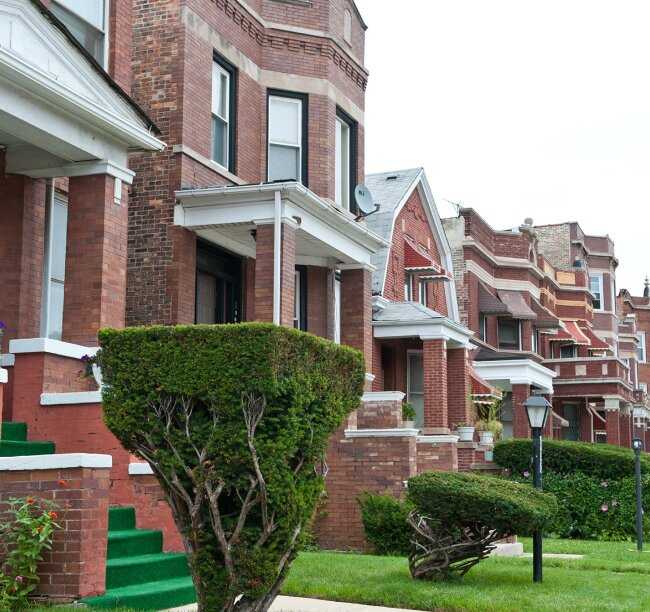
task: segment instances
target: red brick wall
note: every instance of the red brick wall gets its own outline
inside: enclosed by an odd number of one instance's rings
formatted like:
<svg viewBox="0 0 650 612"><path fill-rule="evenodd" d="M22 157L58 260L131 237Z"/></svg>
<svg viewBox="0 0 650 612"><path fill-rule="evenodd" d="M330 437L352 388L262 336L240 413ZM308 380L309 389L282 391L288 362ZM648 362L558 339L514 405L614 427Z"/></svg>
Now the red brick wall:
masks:
<svg viewBox="0 0 650 612"><path fill-rule="evenodd" d="M530 438L531 434L524 403L528 398L530 394L530 386L522 384L512 384L513 427L513 436L516 438Z"/></svg>
<svg viewBox="0 0 650 612"><path fill-rule="evenodd" d="M341 342L359 350L364 354L366 365L366 372L372 372L372 324L371 271L364 269L355 269L351 270L343 270L341 274Z"/></svg>
<svg viewBox="0 0 650 612"><path fill-rule="evenodd" d="M132 0L112 0L109 4L109 22L108 26L109 38L109 60L108 71L116 82L129 94L131 89L131 63L132 41Z"/></svg>
<svg viewBox="0 0 650 612"><path fill-rule="evenodd" d="M73 468L63 469L13 471L0 471L0 509L11 497L25 497L30 496L53 501L60 507L58 522L62 529L55 532L52 550L45 552L38 569L40 582L33 595L61 601L71 601L84 597L103 593L105 589L105 574L110 478L108 469Z"/></svg>
<svg viewBox="0 0 650 612"><path fill-rule="evenodd" d="M468 422L472 421L470 400L471 390L470 365L467 350L462 348L447 350L447 391L448 413L448 425L451 427L461 422Z"/></svg>
<svg viewBox="0 0 650 612"><path fill-rule="evenodd" d="M114 203L114 179L106 174L71 178L69 182L69 210L66 261L66 274L63 325L63 340L89 346L97 345L97 330L104 327L123 327L125 320L125 302L127 247L127 220L128 202L125 188L120 205Z"/></svg>
<svg viewBox="0 0 650 612"><path fill-rule="evenodd" d="M442 443L435 443L424 441L417 441L417 469L418 473L423 473L429 471L459 471L457 445L455 444L446 442Z"/></svg>
<svg viewBox="0 0 650 612"><path fill-rule="evenodd" d="M327 286L329 269L321 267L309 266L307 269L307 289L308 293L307 302L307 329L309 332L322 337L328 337L328 288Z"/></svg>
<svg viewBox="0 0 650 612"><path fill-rule="evenodd" d="M448 428L448 393L447 376L448 372L446 342L442 340L423 340L424 397L424 429L443 429Z"/></svg>
<svg viewBox="0 0 650 612"><path fill-rule="evenodd" d="M621 445L621 427L620 410L606 410L606 421L607 443L614 445Z"/></svg>

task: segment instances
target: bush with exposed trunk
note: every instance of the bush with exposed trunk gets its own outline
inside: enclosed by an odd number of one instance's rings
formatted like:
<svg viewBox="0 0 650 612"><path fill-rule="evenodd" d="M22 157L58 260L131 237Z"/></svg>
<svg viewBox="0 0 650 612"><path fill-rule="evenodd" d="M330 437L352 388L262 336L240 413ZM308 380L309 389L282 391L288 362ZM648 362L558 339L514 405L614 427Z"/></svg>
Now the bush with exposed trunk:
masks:
<svg viewBox="0 0 650 612"><path fill-rule="evenodd" d="M282 584L324 489L324 455L329 437L359 403L363 388L365 367L360 352L295 330L264 324L235 325L159 327L101 330L99 362L102 369L105 422L126 448L148 461L166 494L188 553L200 610L267 611Z"/></svg>

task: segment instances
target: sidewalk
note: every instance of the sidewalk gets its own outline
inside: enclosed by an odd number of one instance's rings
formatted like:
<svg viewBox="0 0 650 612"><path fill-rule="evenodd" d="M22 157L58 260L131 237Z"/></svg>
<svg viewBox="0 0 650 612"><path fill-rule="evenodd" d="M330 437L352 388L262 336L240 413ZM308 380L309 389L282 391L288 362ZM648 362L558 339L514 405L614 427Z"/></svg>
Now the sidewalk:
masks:
<svg viewBox="0 0 650 612"><path fill-rule="evenodd" d="M412 612L410 610L365 605L295 597L283 596L278 596L273 604L270 608L271 612ZM168 610L167 612L196 612L196 604Z"/></svg>

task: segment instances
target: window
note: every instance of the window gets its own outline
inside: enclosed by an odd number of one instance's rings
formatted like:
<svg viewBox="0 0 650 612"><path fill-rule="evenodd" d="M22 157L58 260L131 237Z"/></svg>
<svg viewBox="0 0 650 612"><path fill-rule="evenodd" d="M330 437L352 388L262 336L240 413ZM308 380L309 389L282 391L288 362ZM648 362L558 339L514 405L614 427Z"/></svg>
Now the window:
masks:
<svg viewBox="0 0 650 612"><path fill-rule="evenodd" d="M52 195L48 211L45 241L44 292L41 322L41 336L59 340L62 336L64 297L66 250L68 208L67 201L56 193Z"/></svg>
<svg viewBox="0 0 650 612"><path fill-rule="evenodd" d="M540 354L539 345L539 331L535 328L532 333L531 343L532 351L532 352Z"/></svg>
<svg viewBox="0 0 650 612"><path fill-rule="evenodd" d="M571 359L577 357L577 348L575 344L565 344L560 346L560 358L565 359Z"/></svg>
<svg viewBox="0 0 650 612"><path fill-rule="evenodd" d="M77 40L93 57L105 69L107 65L107 16L108 0L54 0L49 7L52 12L67 28Z"/></svg>
<svg viewBox="0 0 650 612"><path fill-rule="evenodd" d="M510 319L500 318L498 321L498 332L499 348L505 350L521 350L520 333L520 321L517 319Z"/></svg>
<svg viewBox="0 0 650 612"><path fill-rule="evenodd" d="M590 283L590 292L594 295L593 302L593 309L599 311L604 309L603 288L603 278L602 274L597 274L595 275L590 275L589 279Z"/></svg>
<svg viewBox="0 0 650 612"><path fill-rule="evenodd" d="M404 289L404 300L407 301L411 301L412 299L412 280L410 275L406 274L405 276Z"/></svg>
<svg viewBox="0 0 650 612"><path fill-rule="evenodd" d="M231 172L235 172L235 131L236 109L236 68L215 54L212 69L212 159Z"/></svg>
<svg viewBox="0 0 650 612"><path fill-rule="evenodd" d="M427 306L427 291L428 285L426 281L419 281L419 301L422 305Z"/></svg>
<svg viewBox="0 0 650 612"><path fill-rule="evenodd" d="M352 44L352 15L349 9L345 9L344 14L344 22L343 33L344 39L348 44Z"/></svg>
<svg viewBox="0 0 650 612"><path fill-rule="evenodd" d="M637 356L637 361L640 363L646 363L646 351L645 332L638 332L637 335L638 341L638 345L636 350Z"/></svg>
<svg viewBox="0 0 650 612"><path fill-rule="evenodd" d="M299 181L306 185L307 171L307 129L306 120L307 116L306 101L306 96L298 94L271 94L268 101L268 162L267 167L268 181Z"/></svg>
<svg viewBox="0 0 650 612"><path fill-rule="evenodd" d="M294 274L295 283L294 296L294 328L299 329L303 331L307 331L307 269L303 266L296 266Z"/></svg>
<svg viewBox="0 0 650 612"><path fill-rule="evenodd" d="M343 111L337 107L335 145L335 197L337 205L352 212L356 211L353 192L356 185L356 149L357 127L356 122Z"/></svg>
<svg viewBox="0 0 650 612"><path fill-rule="evenodd" d="M236 323L241 321L241 312L242 262L240 258L207 243L199 242L197 246L196 263L196 278L195 319L196 323L213 324Z"/></svg>
<svg viewBox="0 0 650 612"><path fill-rule="evenodd" d="M421 351L409 351L407 354L407 401L412 404L416 414L415 423L416 427L422 427L424 423L424 390L423 359Z"/></svg>
<svg viewBox="0 0 650 612"><path fill-rule="evenodd" d="M479 317L479 338L484 341L487 341L487 316L480 312Z"/></svg>

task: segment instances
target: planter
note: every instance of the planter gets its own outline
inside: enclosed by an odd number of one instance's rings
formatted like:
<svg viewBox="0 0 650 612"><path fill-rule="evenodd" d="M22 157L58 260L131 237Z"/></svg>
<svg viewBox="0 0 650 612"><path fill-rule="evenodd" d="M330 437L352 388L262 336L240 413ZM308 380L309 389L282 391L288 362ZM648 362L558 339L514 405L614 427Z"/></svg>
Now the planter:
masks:
<svg viewBox="0 0 650 612"><path fill-rule="evenodd" d="M480 434L480 444L483 445L493 445L494 441L494 435L492 431L481 431Z"/></svg>
<svg viewBox="0 0 650 612"><path fill-rule="evenodd" d="M403 421L403 428L410 429L414 429L415 427L415 421L411 420L407 421Z"/></svg>
<svg viewBox="0 0 650 612"><path fill-rule="evenodd" d="M469 426L458 426L456 430L459 437L459 442L472 442L474 437L475 427Z"/></svg>

